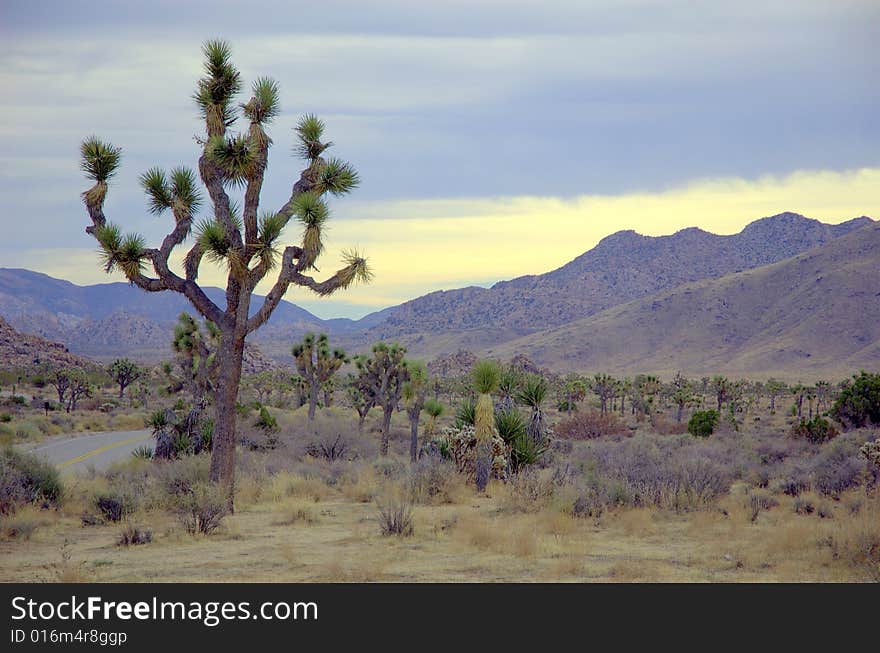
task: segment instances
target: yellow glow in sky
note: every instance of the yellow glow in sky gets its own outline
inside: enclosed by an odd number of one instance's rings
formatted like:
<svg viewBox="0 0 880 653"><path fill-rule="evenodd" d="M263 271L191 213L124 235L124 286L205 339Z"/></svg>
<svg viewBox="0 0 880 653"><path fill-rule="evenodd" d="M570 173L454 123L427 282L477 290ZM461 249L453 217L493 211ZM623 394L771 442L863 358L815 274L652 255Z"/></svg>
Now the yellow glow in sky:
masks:
<svg viewBox="0 0 880 653"><path fill-rule="evenodd" d="M434 291L546 272L562 265L591 248L603 237L625 228L646 235L665 235L693 225L718 234L735 233L756 219L789 210L832 224L863 215L880 217L880 167L848 171L801 171L785 176L747 180L736 178L699 180L667 191L608 195L587 195L569 199L550 197L510 197L361 203L347 206L344 214L364 216L357 219L334 219L326 236L327 252L319 263L321 279L340 266L337 254L344 247L356 246L368 255L376 277L372 285L353 288L334 297L319 300L294 287L285 298L304 306L321 317L362 314ZM111 281L101 273L95 252L86 250L23 251L20 265L81 284ZM223 285L224 274L206 264L200 281L212 285ZM285 235L294 242L299 235L292 225ZM267 280L257 291L264 292L272 285ZM349 307L342 312L340 301Z"/></svg>

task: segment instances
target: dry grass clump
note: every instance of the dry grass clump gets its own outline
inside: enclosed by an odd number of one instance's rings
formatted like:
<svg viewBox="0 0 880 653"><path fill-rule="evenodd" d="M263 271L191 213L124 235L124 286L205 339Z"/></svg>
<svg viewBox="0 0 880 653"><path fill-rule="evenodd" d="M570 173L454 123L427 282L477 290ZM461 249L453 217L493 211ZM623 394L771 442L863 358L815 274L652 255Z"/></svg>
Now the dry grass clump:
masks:
<svg viewBox="0 0 880 653"><path fill-rule="evenodd" d="M313 502L295 498L281 504L280 509L281 516L274 524L287 526L298 525L313 525L319 523L319 518Z"/></svg>
<svg viewBox="0 0 880 653"><path fill-rule="evenodd" d="M36 530L58 521L58 514L54 511L42 509L36 506L27 505L10 514L0 517L0 539L8 540L29 541Z"/></svg>

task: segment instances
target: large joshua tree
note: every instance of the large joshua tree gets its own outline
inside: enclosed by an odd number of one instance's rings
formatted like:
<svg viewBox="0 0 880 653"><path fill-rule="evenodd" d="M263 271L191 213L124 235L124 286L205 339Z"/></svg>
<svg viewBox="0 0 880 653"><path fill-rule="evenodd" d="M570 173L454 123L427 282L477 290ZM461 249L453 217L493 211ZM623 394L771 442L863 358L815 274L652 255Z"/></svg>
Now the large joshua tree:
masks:
<svg viewBox="0 0 880 653"><path fill-rule="evenodd" d="M371 277L366 260L355 250L344 252L345 267L321 282L309 275L323 249L322 232L330 213L323 196L346 194L358 185L358 175L349 163L323 156L331 143L323 139L324 123L310 114L298 121L296 150L306 165L293 185L289 199L279 208L260 212L259 203L271 140L264 129L279 113L279 89L275 80L260 77L253 83L251 97L243 105L235 102L242 85L240 74L232 63L229 44L215 39L203 45L205 75L197 82L194 98L205 124L205 137L197 139L202 148L198 164L199 177L190 168L178 167L168 173L155 167L141 175L151 214L172 213L174 226L158 248L148 248L142 235L125 233L105 216L103 208L109 182L120 165L121 149L92 136L81 144L83 172L96 183L82 195L92 223L86 229L99 243L106 271L120 269L131 283L151 293L168 290L184 294L203 317L216 325L221 334L218 375L215 396L215 429L210 478L223 486L231 510L234 486L235 410L246 337L266 322L292 283L324 296ZM212 302L197 281L203 259L221 265L227 272L225 306ZM251 312L251 297L257 285L275 269L275 282L258 310ZM303 228L301 244L280 248L279 241L286 226L295 218ZM171 270L171 253L195 230L195 238L184 259L182 273ZM194 223L203 202L199 178L210 200L209 217ZM229 195L231 188L244 190L242 208ZM229 131L240 116L248 122L241 134Z"/></svg>

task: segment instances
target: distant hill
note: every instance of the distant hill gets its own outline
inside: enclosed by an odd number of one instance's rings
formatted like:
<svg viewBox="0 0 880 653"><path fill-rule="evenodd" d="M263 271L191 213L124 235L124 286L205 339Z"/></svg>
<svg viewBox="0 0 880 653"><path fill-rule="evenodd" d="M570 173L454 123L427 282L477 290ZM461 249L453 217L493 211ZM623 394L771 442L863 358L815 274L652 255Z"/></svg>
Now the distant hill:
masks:
<svg viewBox="0 0 880 653"><path fill-rule="evenodd" d="M522 335L582 318L627 301L698 280L712 278L773 263L828 242L870 223L871 218L861 217L836 225L830 225L793 213L783 213L752 222L738 234L726 236L712 234L696 228L688 228L668 236L648 237L630 230L617 232L603 239L597 246L558 269L541 275L526 276L498 283L490 288L470 287L456 290L435 292L383 311L383 320L368 330L369 339L398 338L404 335L430 334L473 329L499 329L498 336Z"/></svg>
<svg viewBox="0 0 880 653"><path fill-rule="evenodd" d="M22 334L16 330L0 316L0 367L7 369L32 369L38 366L80 367L86 369L93 368L95 364L84 358L71 354L63 344L46 340L37 336Z"/></svg>
<svg viewBox="0 0 880 653"><path fill-rule="evenodd" d="M104 360L123 354L146 360L154 360L166 356L174 323L181 312L196 312L182 295L171 292L149 293L125 283L115 283L80 286L39 273L18 269L0 269L0 314L20 331L63 342L74 352ZM274 329L282 337L291 338L312 330L327 330L330 324L336 332L343 333L352 328L352 320L339 319L326 322L290 302L282 301L265 328L268 333ZM221 306L225 303L224 292L218 288L206 288L206 294ZM262 303L262 297L255 296L251 311L256 311Z"/></svg>
<svg viewBox="0 0 880 653"><path fill-rule="evenodd" d="M357 321L345 319L322 320L290 302L283 301L267 324L251 338L269 358L289 364L290 345L307 331L326 332L349 351L362 351L378 340L398 340L408 345L412 354L426 359L463 349L481 351L531 347L537 342L524 337L599 315L616 306L689 284L766 266L817 247L828 245L874 222L864 216L833 226L794 213L784 213L752 222L738 234L721 236L690 227L668 236L648 237L629 230L614 233L574 260L551 272L499 282L490 288L473 287L432 293L369 315ZM27 270L0 269L0 313L15 329L64 343L73 352L103 361L124 355L150 363L167 357L171 333L179 312L194 310L183 297L173 292L147 293L126 283L80 286ZM225 294L219 288L206 288L207 295L222 305ZM254 297L252 311L260 306L262 297Z"/></svg>
<svg viewBox="0 0 880 653"><path fill-rule="evenodd" d="M822 246L777 263L715 279L684 284L676 288L623 304L579 320L486 349L486 353L505 358L521 352L554 369L627 373L646 371L671 374L678 370L694 375L722 372L736 374L843 376L861 368L880 369L880 224L870 224Z"/></svg>

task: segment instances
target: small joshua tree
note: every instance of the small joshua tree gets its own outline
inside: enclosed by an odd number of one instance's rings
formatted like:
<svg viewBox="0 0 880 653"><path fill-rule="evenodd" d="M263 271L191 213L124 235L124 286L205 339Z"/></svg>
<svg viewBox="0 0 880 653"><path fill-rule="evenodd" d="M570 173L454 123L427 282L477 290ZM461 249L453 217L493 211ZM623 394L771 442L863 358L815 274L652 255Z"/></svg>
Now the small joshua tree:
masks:
<svg viewBox="0 0 880 653"><path fill-rule="evenodd" d="M358 356L355 360L359 373L356 383L361 392L372 398L372 404L382 406L383 414L380 451L383 456L388 455L391 418L400 401L404 386L410 377L405 360L406 348L396 344L388 345L381 342L372 347L372 356Z"/></svg>
<svg viewBox="0 0 880 653"><path fill-rule="evenodd" d="M529 375L524 383L518 398L520 402L531 410L529 421L526 428L526 433L535 445L543 444L545 440L545 433L547 429L546 418L542 407L548 391L547 381L542 377L537 375Z"/></svg>
<svg viewBox="0 0 880 653"><path fill-rule="evenodd" d="M408 380L404 386L403 395L407 405L406 409L411 428L410 454L411 462L415 463L418 456L418 429L421 412L425 405L426 397L429 387L429 379L427 369L424 363L420 361L407 361Z"/></svg>
<svg viewBox="0 0 880 653"><path fill-rule="evenodd" d="M324 248L322 236L330 212L323 196L346 194L358 185L358 175L349 163L323 156L332 143L323 139L324 123L313 115L304 116L296 126L297 151L307 163L292 187L289 199L279 208L260 213L260 198L271 141L264 128L280 113L278 84L270 78L259 78L253 83L251 98L241 105L235 101L243 82L231 59L230 45L217 39L203 44L205 74L197 83L194 98L205 124L197 175L190 168L178 167L169 173L154 167L141 176L151 214L170 212L173 217L173 228L158 248L149 248L141 234L125 234L103 214L108 184L120 165L121 149L92 136L81 145L82 169L96 183L82 195L92 224L85 230L99 242L106 272L120 269L131 283L149 292L172 291L183 294L201 315L220 329L219 365L215 396L215 432L209 479L222 485L230 511L233 507L236 407L246 337L267 321L292 283L324 296L371 277L365 258L353 250L344 254L346 265L323 282L309 276ZM203 259L220 265L227 272L225 306L216 305L197 282ZM250 304L255 287L276 269L276 280L260 308L251 313ZM279 249L282 232L293 218L303 227L302 243ZM182 275L171 269L171 253L195 230L195 239L184 259ZM199 186L199 178L208 192L210 217L194 223L204 202ZM228 192L231 187L245 190L241 211ZM248 122L243 132L236 134L229 131L241 114Z"/></svg>
<svg viewBox="0 0 880 653"><path fill-rule="evenodd" d="M429 398L425 400L424 406L424 410L428 416L428 420L425 429L425 436L430 439L435 435L436 429L437 421L444 412L444 406L437 400L433 398Z"/></svg>
<svg viewBox="0 0 880 653"><path fill-rule="evenodd" d="M132 383L139 379L143 375L143 371L137 364L126 358L121 359L116 359L108 368L108 372L111 377L119 387L119 399L123 398L125 389Z"/></svg>
<svg viewBox="0 0 880 653"><path fill-rule="evenodd" d="M331 379L336 372L348 359L345 353L342 349L337 348L331 351L326 333L316 337L311 332L304 336L302 341L293 346L292 353L300 376L304 379L309 391L309 397L308 420L315 420L315 413L320 391Z"/></svg>

